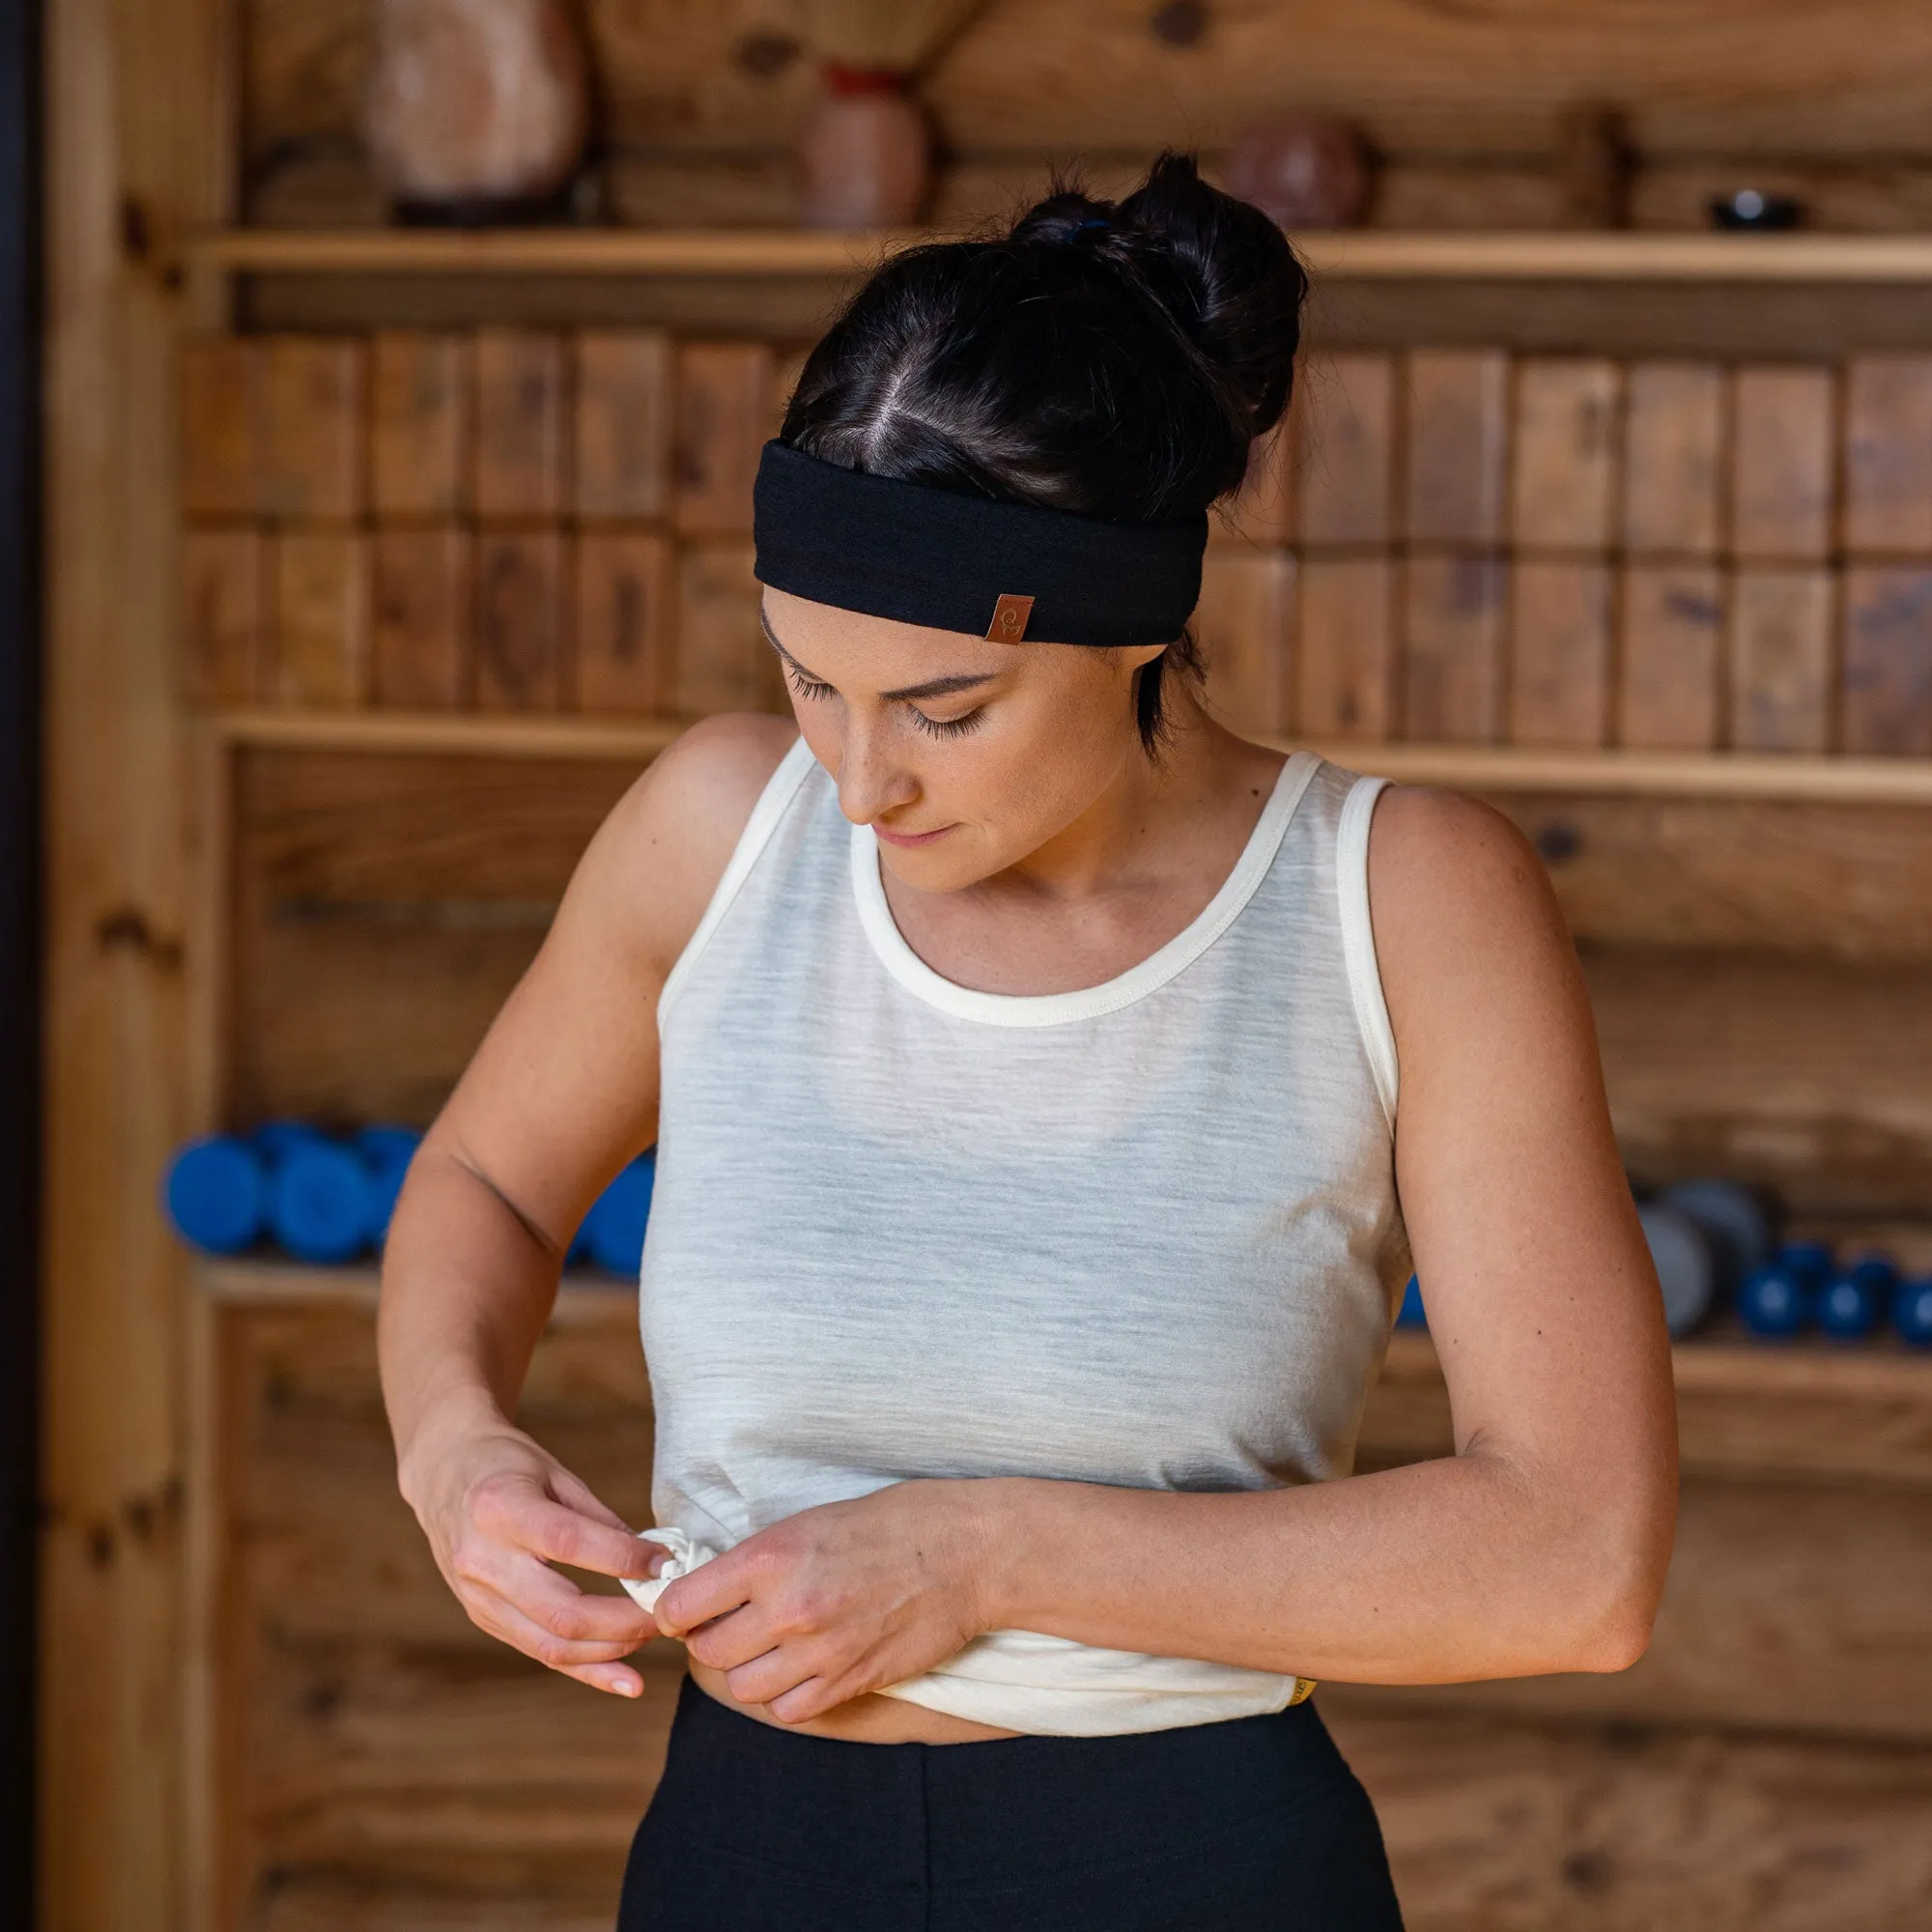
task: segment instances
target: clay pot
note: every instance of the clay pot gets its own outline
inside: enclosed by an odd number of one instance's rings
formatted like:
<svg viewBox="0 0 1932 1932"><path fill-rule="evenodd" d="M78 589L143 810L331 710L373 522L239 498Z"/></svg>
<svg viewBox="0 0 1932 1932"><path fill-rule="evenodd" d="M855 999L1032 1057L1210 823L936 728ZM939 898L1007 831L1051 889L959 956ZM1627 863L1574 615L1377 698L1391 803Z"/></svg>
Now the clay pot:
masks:
<svg viewBox="0 0 1932 1932"><path fill-rule="evenodd" d="M377 46L365 108L365 130L377 175L406 218L464 220L526 219L534 213L554 212L580 161L588 128L588 74L584 49L568 0L377 0Z"/></svg>
<svg viewBox="0 0 1932 1932"><path fill-rule="evenodd" d="M904 75L827 66L827 94L801 133L797 151L800 185L799 218L804 225L824 228L865 228L913 225L920 219L932 185L931 127L921 104L909 94Z"/></svg>
<svg viewBox="0 0 1932 1932"><path fill-rule="evenodd" d="M1294 117L1261 124L1240 134L1230 154L1227 180L1229 191L1257 205L1287 230L1344 228L1357 225L1366 213L1371 188L1371 171L1363 142L1353 128L1339 121Z"/></svg>

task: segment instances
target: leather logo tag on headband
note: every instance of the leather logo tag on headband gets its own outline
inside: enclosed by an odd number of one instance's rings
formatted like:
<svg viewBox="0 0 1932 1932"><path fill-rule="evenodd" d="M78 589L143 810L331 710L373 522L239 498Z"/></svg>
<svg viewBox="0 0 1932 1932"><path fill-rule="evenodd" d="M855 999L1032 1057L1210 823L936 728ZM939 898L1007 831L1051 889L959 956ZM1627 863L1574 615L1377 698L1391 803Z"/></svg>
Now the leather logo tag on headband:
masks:
<svg viewBox="0 0 1932 1932"><path fill-rule="evenodd" d="M1014 643L1024 639L1035 599L1029 595L1003 593L998 596L991 621L985 634L987 639Z"/></svg>

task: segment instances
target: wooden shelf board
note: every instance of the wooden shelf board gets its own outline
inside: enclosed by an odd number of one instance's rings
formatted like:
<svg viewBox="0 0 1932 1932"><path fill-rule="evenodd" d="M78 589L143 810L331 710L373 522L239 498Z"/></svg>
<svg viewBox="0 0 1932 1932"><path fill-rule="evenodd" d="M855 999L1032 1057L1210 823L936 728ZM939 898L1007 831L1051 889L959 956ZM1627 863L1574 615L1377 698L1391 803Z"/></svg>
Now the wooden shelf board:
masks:
<svg viewBox="0 0 1932 1932"><path fill-rule="evenodd" d="M1932 1414L1932 1352L1911 1350L1890 1337L1839 1346L1811 1338L1785 1343L1760 1341L1719 1330L1672 1345L1673 1376L1680 1394L1802 1399L1812 1397L1883 1401L1904 1397L1921 1405ZM1441 1374L1434 1343L1427 1330L1406 1328L1392 1334L1384 1374L1394 1379L1441 1381Z"/></svg>
<svg viewBox="0 0 1932 1932"><path fill-rule="evenodd" d="M675 229L569 228L463 232L370 228L355 230L234 230L206 232L188 239L185 250L191 267L257 273L780 277L848 275L912 243L948 237L921 230ZM1387 280L1560 280L1783 283L1833 282L1906 283L1932 279L1932 236L1831 234L1730 235L1690 232L1409 232L1364 230L1304 233L1295 242L1314 271L1331 278Z"/></svg>
<svg viewBox="0 0 1932 1932"><path fill-rule="evenodd" d="M1786 799L1857 804L1932 804L1932 759L1552 749L1315 740L1310 747L1345 766L1408 782L1439 784L1476 791L1568 791L1596 794ZM212 727L227 742L241 746L514 756L649 759L663 750L692 722L678 719L251 709L211 714ZM1297 740L1270 741L1290 751Z"/></svg>
<svg viewBox="0 0 1932 1932"><path fill-rule="evenodd" d="M1814 1342L1762 1343L1720 1334L1678 1343L1673 1349L1674 1377L1681 1392L1799 1398L1821 1395L1833 1398L1909 1399L1932 1409L1932 1352L1911 1350L1889 1340L1833 1347ZM222 1304L265 1308L287 1306L373 1308L377 1297L378 1272L372 1264L307 1265L273 1256L201 1259L195 1269L204 1292ZM571 1324L628 1328L636 1322L635 1283L600 1272L572 1270L563 1277L554 1320ZM1383 1378L1403 1382L1441 1382L1435 1346L1426 1329L1398 1329L1391 1337Z"/></svg>
<svg viewBox="0 0 1932 1932"><path fill-rule="evenodd" d="M694 721L662 718L608 719L564 716L259 709L212 714L210 722L221 740L236 746L507 756L648 759L662 751Z"/></svg>
<svg viewBox="0 0 1932 1932"><path fill-rule="evenodd" d="M196 1261L195 1273L204 1293L221 1305L263 1310L278 1308L374 1311L378 1301L379 1276L374 1264L312 1265L272 1257L247 1256L222 1259L204 1257ZM554 1326L635 1328L637 1321L637 1283L592 1270L569 1270L563 1276L551 1322Z"/></svg>

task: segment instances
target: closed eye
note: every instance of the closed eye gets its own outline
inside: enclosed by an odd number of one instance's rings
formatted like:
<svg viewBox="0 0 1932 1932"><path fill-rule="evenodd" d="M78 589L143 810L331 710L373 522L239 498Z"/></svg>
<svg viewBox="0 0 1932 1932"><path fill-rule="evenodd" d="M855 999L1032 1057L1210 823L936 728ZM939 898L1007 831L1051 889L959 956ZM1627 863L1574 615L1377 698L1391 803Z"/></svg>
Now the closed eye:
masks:
<svg viewBox="0 0 1932 1932"><path fill-rule="evenodd" d="M938 738L953 738L965 735L979 728L984 718L983 709L976 709L956 719L944 721L932 719L910 704L907 708L917 728Z"/></svg>
<svg viewBox="0 0 1932 1932"><path fill-rule="evenodd" d="M808 677L789 657L785 656L782 660L787 676L793 688L801 697L810 700L820 700L833 695L834 689L829 683Z"/></svg>

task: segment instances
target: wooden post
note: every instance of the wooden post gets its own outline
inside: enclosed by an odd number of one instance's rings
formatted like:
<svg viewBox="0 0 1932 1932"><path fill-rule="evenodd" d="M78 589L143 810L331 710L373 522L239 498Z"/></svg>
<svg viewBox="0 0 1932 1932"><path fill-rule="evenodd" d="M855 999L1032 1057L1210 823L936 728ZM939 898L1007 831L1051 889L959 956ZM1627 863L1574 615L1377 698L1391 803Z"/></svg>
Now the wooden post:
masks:
<svg viewBox="0 0 1932 1932"><path fill-rule="evenodd" d="M177 699L176 342L182 330L219 331L226 319L213 293L169 274L175 238L227 219L234 160L233 10L222 0L75 0L47 10L47 252L45 1125L41 1268L43 1384L40 1708L41 1925L48 1932L167 1932L206 1923L207 1816L187 1709L195 1667L183 1612L185 1529L199 1504L186 1484L182 1402L188 1284L182 1255L156 1208L156 1187L172 1148L209 1122L190 1070L185 975L191 973L194 806L191 720Z"/></svg>

